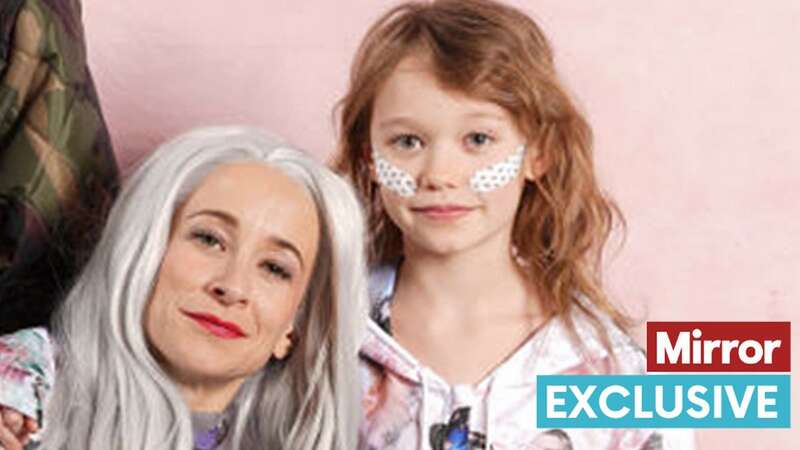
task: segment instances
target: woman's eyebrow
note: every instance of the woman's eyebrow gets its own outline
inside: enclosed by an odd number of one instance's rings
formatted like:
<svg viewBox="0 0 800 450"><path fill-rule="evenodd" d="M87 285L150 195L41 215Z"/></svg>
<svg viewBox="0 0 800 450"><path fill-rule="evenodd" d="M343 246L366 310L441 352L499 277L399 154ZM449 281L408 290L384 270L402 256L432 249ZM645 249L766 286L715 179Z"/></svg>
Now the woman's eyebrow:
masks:
<svg viewBox="0 0 800 450"><path fill-rule="evenodd" d="M299 262L301 269L305 269L304 261L301 253L297 247L289 241L285 239L278 237L274 236L270 236L269 240L274 244L279 247L287 250L295 255Z"/></svg>
<svg viewBox="0 0 800 450"><path fill-rule="evenodd" d="M238 220L232 215L224 211L219 210L207 209L197 211L187 216L187 220L202 215L209 215L218 219L234 227L238 226Z"/></svg>

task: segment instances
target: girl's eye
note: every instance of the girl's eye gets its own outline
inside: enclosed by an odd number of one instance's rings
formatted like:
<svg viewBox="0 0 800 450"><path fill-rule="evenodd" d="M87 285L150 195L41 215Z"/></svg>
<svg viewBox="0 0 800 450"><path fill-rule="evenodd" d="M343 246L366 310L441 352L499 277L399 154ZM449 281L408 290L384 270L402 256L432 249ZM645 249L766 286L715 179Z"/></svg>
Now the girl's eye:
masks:
<svg viewBox="0 0 800 450"><path fill-rule="evenodd" d="M402 150L415 150L421 148L422 142L420 138L414 135L410 134L403 134L393 138L391 142L393 146Z"/></svg>
<svg viewBox="0 0 800 450"><path fill-rule="evenodd" d="M193 230L190 235L191 239L196 241L202 245L206 247L212 248L217 247L224 250L224 246L222 240L212 233L208 231L202 230Z"/></svg>
<svg viewBox="0 0 800 450"><path fill-rule="evenodd" d="M262 264L262 268L271 276L275 276L282 280L288 281L291 280L292 276L291 272L279 264L271 261L266 261Z"/></svg>
<svg viewBox="0 0 800 450"><path fill-rule="evenodd" d="M476 147L482 147L487 145L491 143L494 139L489 134L481 132L472 132L467 137L467 142L469 146Z"/></svg>

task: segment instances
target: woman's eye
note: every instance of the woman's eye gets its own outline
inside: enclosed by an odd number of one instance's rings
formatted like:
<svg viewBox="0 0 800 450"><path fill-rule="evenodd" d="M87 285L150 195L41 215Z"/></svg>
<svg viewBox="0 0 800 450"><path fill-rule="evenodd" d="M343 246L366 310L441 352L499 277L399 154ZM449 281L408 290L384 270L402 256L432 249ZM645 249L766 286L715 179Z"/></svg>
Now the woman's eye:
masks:
<svg viewBox="0 0 800 450"><path fill-rule="evenodd" d="M199 243L204 246L212 248L215 247L222 249L224 248L222 240L212 233L207 231L201 230L196 230L191 232L191 238Z"/></svg>
<svg viewBox="0 0 800 450"><path fill-rule="evenodd" d="M493 140L492 136L486 133L480 132L470 133L467 137L467 143L471 146L478 147L482 147L490 144Z"/></svg>
<svg viewBox="0 0 800 450"><path fill-rule="evenodd" d="M263 269L271 276L276 276L282 280L291 280L292 276L291 272L279 264L271 261L267 261L262 264Z"/></svg>
<svg viewBox="0 0 800 450"><path fill-rule="evenodd" d="M397 148L404 150L415 150L421 147L422 143L421 139L415 135L409 134L404 134L396 137L392 139L392 145Z"/></svg>

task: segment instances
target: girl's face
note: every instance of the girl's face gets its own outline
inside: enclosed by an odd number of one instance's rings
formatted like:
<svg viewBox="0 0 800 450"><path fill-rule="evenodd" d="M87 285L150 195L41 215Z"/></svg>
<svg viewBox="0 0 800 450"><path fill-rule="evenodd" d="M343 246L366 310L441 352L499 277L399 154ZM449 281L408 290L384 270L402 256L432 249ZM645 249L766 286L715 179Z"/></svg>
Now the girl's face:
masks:
<svg viewBox="0 0 800 450"><path fill-rule="evenodd" d="M421 251L444 255L471 249L489 241L509 249L511 230L526 176L532 179L538 162L531 160L537 153L526 141L508 111L496 104L442 88L424 59L411 56L401 62L379 91L374 101L370 131L373 154L383 161L371 161L374 180L382 184L380 193L386 212L403 233L405 252ZM523 146L527 147L521 170L502 185L483 192L475 187L475 174L512 158ZM393 188L379 169L393 166L393 172L387 178L406 179L400 188ZM405 184L414 185L413 189L401 189Z"/></svg>
<svg viewBox="0 0 800 450"><path fill-rule="evenodd" d="M227 165L218 168L206 177L174 216L171 235L159 272L155 288L145 311L145 329L148 340L168 374L181 386L233 386L235 391L239 384L266 364L271 357L285 357L290 345L289 333L314 265L319 239L317 212L313 199L303 186L275 168L253 163Z"/></svg>

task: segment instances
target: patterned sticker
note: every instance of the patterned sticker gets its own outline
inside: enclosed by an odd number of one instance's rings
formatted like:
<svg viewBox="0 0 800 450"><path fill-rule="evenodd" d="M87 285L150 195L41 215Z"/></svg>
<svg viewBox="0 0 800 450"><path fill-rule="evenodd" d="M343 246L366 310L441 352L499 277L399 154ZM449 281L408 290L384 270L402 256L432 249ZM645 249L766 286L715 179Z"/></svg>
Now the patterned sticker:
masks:
<svg viewBox="0 0 800 450"><path fill-rule="evenodd" d="M416 193L417 187L416 183L413 177L405 171L394 165L387 160L379 153L377 149L373 147L372 156L375 166L378 183L402 197L411 197Z"/></svg>
<svg viewBox="0 0 800 450"><path fill-rule="evenodd" d="M480 193L484 193L489 192L504 186L516 178L522 166L524 158L525 146L521 144L517 149L504 160L489 166L483 169L477 170L470 179L470 186L473 191Z"/></svg>

